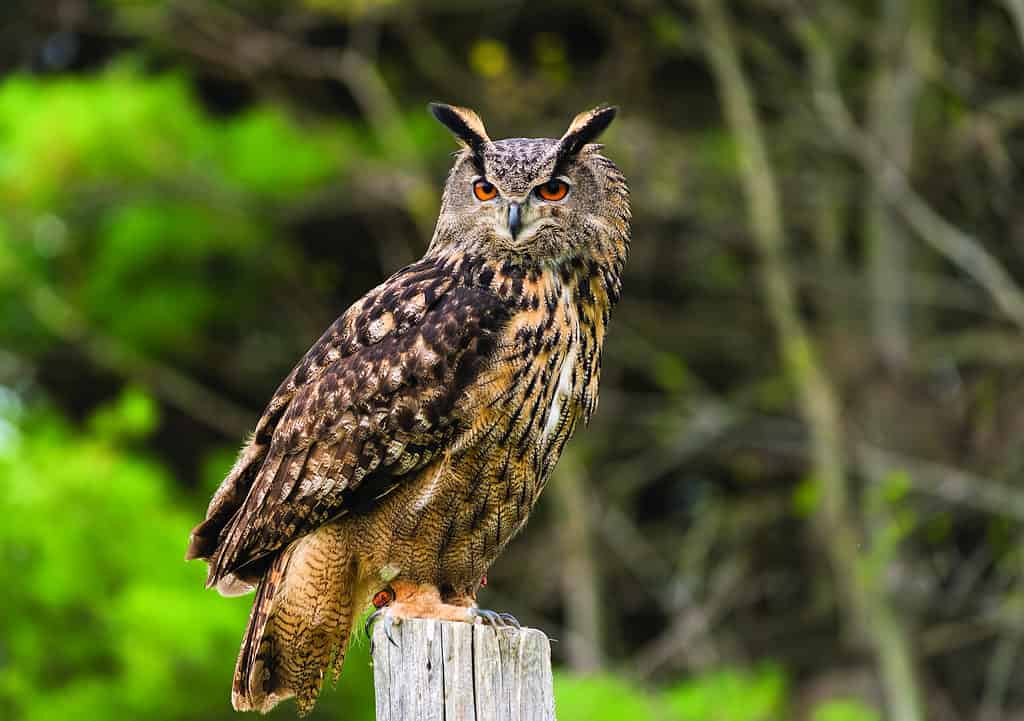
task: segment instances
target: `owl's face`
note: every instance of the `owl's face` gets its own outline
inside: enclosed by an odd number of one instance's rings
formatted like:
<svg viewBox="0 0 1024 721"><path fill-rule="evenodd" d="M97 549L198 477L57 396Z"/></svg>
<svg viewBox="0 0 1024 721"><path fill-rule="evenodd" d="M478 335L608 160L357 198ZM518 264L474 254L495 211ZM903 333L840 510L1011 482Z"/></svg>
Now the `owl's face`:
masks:
<svg viewBox="0 0 1024 721"><path fill-rule="evenodd" d="M516 258L556 261L584 254L609 231L609 218L628 219L628 196L622 176L614 164L599 154L600 146L588 144L610 121L615 109L601 109L579 116L562 139L534 139L518 138L492 141L483 133L466 135L479 120L471 111L440 106L458 114L462 123L453 128L444 112L439 116L467 146L457 157L445 189L437 228L432 246L452 245L465 250Z"/></svg>

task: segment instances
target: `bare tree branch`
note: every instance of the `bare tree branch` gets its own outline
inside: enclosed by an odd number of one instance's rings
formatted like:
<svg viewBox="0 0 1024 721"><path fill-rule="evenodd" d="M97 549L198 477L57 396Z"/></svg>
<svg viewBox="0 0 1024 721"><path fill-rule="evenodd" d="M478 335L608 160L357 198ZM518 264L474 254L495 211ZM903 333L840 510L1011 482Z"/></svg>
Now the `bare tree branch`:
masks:
<svg viewBox="0 0 1024 721"><path fill-rule="evenodd" d="M880 481L890 477L893 472L905 472L912 488L951 503L973 508L1000 516L1024 521L1024 493L1013 488L954 467L887 451L865 443L859 443L856 447L856 457L861 468L869 479Z"/></svg>
<svg viewBox="0 0 1024 721"><path fill-rule="evenodd" d="M595 516L590 497L586 491L586 471L572 449L563 455L552 480L553 491L560 506L560 516L563 520L558 528L562 560L563 597L566 610L567 650L569 665L574 671L586 673L600 670L604 664L599 564L595 562L590 520Z"/></svg>
<svg viewBox="0 0 1024 721"><path fill-rule="evenodd" d="M719 88L724 112L739 148L741 175L747 198L752 232L762 260L762 279L768 312L776 328L787 374L797 389L801 407L809 427L814 470L822 491L821 519L837 585L844 590L856 624L870 640L876 654L889 708L894 721L922 721L924 712L908 634L879 580L864 572L856 526L849 513L850 493L847 482L838 403L833 387L821 367L817 350L799 315L793 285L786 266L782 209L773 169L769 161L752 94L743 71L726 8L720 0L694 0L705 34L706 53Z"/></svg>
<svg viewBox="0 0 1024 721"><path fill-rule="evenodd" d="M89 327L77 311L54 291L44 285L35 285L25 289L29 307L41 325L63 340L82 347L94 363L101 367L145 385L159 398L226 436L236 438L248 432L253 426L256 416L217 394L176 369L145 356L119 340L105 335Z"/></svg>
<svg viewBox="0 0 1024 721"><path fill-rule="evenodd" d="M811 62L816 104L826 125L843 147L849 151L872 177L892 209L901 216L923 241L978 282L989 294L1007 318L1024 330L1024 294L998 260L976 239L940 216L914 191L904 172L892 159L888 148L858 127L844 101L835 76L834 62L827 41L811 20L802 15L794 25Z"/></svg>
<svg viewBox="0 0 1024 721"><path fill-rule="evenodd" d="M914 114L920 82L914 63L915 38L921 34L918 23L911 22L913 11L910 3L903 0L885 0L881 5L881 20L876 55L876 63L869 101L869 123L873 134L883 141L895 166L906 169L912 156ZM894 209L886 202L885 191L873 177L864 218L864 232L868 247L868 273L872 290L871 299L873 330L880 355L890 369L903 368L910 355L908 290L905 281L908 270L908 245L903 225L896 220Z"/></svg>
<svg viewBox="0 0 1024 721"><path fill-rule="evenodd" d="M1024 46L1024 0L1003 0L1015 24L1020 41L1022 46Z"/></svg>

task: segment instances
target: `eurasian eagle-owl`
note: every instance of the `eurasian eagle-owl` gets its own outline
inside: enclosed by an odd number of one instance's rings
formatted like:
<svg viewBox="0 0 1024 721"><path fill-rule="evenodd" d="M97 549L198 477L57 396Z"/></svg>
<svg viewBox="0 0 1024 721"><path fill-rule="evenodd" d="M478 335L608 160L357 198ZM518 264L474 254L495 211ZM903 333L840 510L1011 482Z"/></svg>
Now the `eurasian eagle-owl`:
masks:
<svg viewBox="0 0 1024 721"><path fill-rule="evenodd" d="M192 531L187 557L209 561L208 584L227 596L258 589L234 675L232 701L235 709L267 711L282 700L295 695L301 713L313 708L325 671L339 672L358 616L373 598L387 619L426 617L463 621L495 621L497 615L477 609L475 598L482 578L508 541L521 529L579 419L588 420L596 407L602 348L611 309L618 299L629 242L630 211L627 185L621 171L592 143L614 118L615 108L603 107L578 115L561 138L490 140L479 117L468 109L436 104L430 110L463 144L448 178L434 235L424 258L400 270L349 308L321 337L278 388L238 460L213 497L205 520Z"/></svg>

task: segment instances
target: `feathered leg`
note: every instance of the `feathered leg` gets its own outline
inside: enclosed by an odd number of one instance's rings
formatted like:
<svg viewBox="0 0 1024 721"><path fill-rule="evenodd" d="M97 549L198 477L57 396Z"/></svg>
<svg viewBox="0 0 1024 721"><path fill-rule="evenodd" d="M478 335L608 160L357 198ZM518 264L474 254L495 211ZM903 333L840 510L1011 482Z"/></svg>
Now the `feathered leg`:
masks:
<svg viewBox="0 0 1024 721"><path fill-rule="evenodd" d="M357 568L343 529L337 524L329 524L294 542L280 554L261 581L236 667L231 701L235 709L267 712L282 700L295 696L300 716L311 710L318 696L325 672L333 666L336 678L340 673L354 622Z"/></svg>

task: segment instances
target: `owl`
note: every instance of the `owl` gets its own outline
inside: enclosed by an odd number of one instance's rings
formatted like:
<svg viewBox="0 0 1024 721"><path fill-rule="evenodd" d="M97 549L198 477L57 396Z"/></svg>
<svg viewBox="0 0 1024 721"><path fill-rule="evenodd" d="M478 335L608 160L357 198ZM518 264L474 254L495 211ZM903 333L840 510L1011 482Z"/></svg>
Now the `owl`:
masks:
<svg viewBox="0 0 1024 721"><path fill-rule="evenodd" d="M192 531L186 559L202 558L210 564L207 585L228 596L257 591L233 678L233 708L266 712L282 700L295 696L300 714L313 708L326 672L337 678L360 615L374 605L378 622L393 623L409 617L501 624L510 617L478 608L476 598L483 577L508 542L521 530L579 420L588 421L596 409L603 343L629 249L631 211L625 177L594 141L616 116L615 107L601 107L578 115L559 139L490 139L479 116L465 108L432 103L431 113L454 134L461 146L448 177L434 234L423 258L397 272L350 307L330 326L277 389L235 464L211 500L205 520Z"/></svg>

